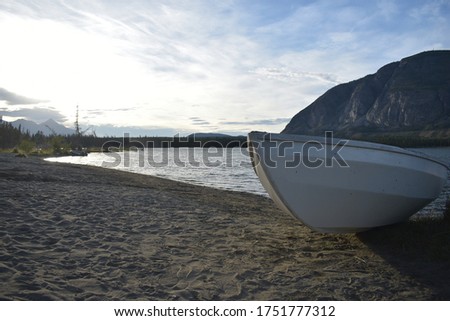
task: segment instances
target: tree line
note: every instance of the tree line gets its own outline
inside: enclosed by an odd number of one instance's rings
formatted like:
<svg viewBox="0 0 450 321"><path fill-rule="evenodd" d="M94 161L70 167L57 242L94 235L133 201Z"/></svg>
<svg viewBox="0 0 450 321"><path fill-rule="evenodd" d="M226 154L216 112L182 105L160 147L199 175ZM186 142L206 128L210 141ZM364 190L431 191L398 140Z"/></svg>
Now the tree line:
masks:
<svg viewBox="0 0 450 321"><path fill-rule="evenodd" d="M382 135L378 136L371 136L365 137L360 140L363 140L383 144L407 148L432 147L443 147L450 146L450 138L440 137L427 137L411 135L407 136L403 135Z"/></svg>
<svg viewBox="0 0 450 321"><path fill-rule="evenodd" d="M22 131L20 127L16 128L6 121L0 124L0 150L14 150L23 152L27 154L34 152L35 153L63 155L68 155L73 150L84 149L88 151L105 151L121 149L141 148L182 147L214 147L221 148L246 147L246 136L206 137L197 138L191 137L151 137L147 136L131 137L125 133L123 137L98 137L94 134L85 134L59 135L55 134L49 135L45 135L41 132L32 134L28 131Z"/></svg>

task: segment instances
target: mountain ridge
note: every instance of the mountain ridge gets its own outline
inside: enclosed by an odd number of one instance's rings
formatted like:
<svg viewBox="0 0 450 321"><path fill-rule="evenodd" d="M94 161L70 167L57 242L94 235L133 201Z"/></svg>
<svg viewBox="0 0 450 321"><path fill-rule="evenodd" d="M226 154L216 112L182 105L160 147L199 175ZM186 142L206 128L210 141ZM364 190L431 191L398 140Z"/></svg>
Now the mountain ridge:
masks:
<svg viewBox="0 0 450 321"><path fill-rule="evenodd" d="M330 89L308 106L293 117L281 133L294 134L322 135L324 131L334 131L337 135L351 137L363 134L406 132L414 132L418 135L423 135L432 131L438 135L450 135L450 50L423 52L383 66L375 73L350 82L338 85Z"/></svg>
<svg viewBox="0 0 450 321"><path fill-rule="evenodd" d="M62 135L71 135L75 133L75 129L68 128L57 122L52 119L48 119L47 121L40 123L36 123L36 122L24 119L19 119L9 123L16 128L20 128L23 133L28 132L31 134L37 134L38 132L42 132L42 134L48 136L53 134Z"/></svg>

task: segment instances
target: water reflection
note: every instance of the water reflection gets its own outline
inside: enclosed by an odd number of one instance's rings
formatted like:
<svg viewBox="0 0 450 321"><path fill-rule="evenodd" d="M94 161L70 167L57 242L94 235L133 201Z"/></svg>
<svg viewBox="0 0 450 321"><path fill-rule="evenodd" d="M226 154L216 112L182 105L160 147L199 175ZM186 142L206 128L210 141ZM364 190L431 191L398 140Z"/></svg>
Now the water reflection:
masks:
<svg viewBox="0 0 450 321"><path fill-rule="evenodd" d="M198 185L257 194L262 195L267 195L252 168L247 150L243 148L158 148L112 153L91 153L86 157L68 157L48 158L47 161L63 162L105 167L114 169L155 176Z"/></svg>

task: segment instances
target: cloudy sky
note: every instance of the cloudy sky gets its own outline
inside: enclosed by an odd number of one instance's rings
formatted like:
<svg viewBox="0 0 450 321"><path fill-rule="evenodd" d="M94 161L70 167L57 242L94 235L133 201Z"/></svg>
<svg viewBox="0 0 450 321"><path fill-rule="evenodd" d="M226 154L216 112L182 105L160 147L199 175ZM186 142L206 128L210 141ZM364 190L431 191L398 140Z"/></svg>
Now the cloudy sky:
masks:
<svg viewBox="0 0 450 321"><path fill-rule="evenodd" d="M0 115L9 120L22 117L39 122L52 118L73 127L76 105L80 107L80 122L85 126L93 126L99 134L115 134L125 129L144 134L167 135L201 132L245 133L252 130L281 131L291 117L333 86L373 73L383 65L426 50L450 49L450 0L406 1L387 0L373 1L240 0L208 1L184 0L164 1L138 0L71 1L21 0L0 0Z"/></svg>

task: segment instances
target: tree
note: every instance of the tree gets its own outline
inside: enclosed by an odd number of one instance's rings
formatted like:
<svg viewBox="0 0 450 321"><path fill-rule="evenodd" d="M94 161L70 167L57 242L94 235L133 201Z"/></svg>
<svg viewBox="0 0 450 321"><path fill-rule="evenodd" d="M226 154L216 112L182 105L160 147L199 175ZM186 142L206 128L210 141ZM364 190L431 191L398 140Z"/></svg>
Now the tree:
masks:
<svg viewBox="0 0 450 321"><path fill-rule="evenodd" d="M30 140L26 139L23 139L19 145L19 150L22 152L27 155L32 152L32 151L35 147L35 143Z"/></svg>
<svg viewBox="0 0 450 321"><path fill-rule="evenodd" d="M70 146L69 145L64 138L65 137L59 136L53 136L51 139L51 143L53 150L54 153L57 154L66 154L70 150Z"/></svg>

